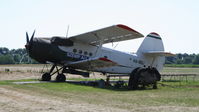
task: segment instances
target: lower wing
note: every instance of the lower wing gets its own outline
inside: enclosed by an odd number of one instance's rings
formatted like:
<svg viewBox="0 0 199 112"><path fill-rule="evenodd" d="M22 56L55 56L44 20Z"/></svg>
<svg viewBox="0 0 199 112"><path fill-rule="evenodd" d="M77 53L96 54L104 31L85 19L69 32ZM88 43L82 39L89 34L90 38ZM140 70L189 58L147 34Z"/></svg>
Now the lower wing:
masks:
<svg viewBox="0 0 199 112"><path fill-rule="evenodd" d="M67 64L66 66L71 67L75 69L89 70L93 70L101 68L109 67L118 65L117 63L110 60L106 58L102 57L100 58L94 58L80 61L72 62Z"/></svg>

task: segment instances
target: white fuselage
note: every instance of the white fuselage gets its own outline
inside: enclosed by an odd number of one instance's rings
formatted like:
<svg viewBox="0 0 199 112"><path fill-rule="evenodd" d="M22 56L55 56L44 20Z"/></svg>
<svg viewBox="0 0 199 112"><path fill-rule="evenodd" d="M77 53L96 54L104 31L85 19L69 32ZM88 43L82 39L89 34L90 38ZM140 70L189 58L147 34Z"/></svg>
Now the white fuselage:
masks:
<svg viewBox="0 0 199 112"><path fill-rule="evenodd" d="M70 47L59 46L59 47L62 51L69 52L73 53L77 55L84 55L90 58L99 57L104 57L114 62L118 63L118 65L117 66L102 68L97 69L93 70L96 71L104 73L115 73L119 74L123 73L124 74L128 74L132 72L132 70L133 70L138 67L143 67L144 65L144 61L137 56L136 54L132 54L119 51L103 47L96 46L79 43L74 43L74 46ZM74 56L73 58L75 58Z"/></svg>

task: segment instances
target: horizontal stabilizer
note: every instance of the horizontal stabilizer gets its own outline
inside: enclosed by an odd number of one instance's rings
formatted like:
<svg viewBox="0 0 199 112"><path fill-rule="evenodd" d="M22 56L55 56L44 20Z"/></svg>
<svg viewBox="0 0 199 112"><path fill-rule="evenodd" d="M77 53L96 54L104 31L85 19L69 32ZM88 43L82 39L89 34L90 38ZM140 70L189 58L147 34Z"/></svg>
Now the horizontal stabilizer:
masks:
<svg viewBox="0 0 199 112"><path fill-rule="evenodd" d="M144 55L151 56L174 56L176 55L169 52L159 51L147 51L149 52L144 52Z"/></svg>
<svg viewBox="0 0 199 112"><path fill-rule="evenodd" d="M103 57L104 58L94 58L80 61L72 62L68 64L67 65L67 66L78 69L87 70L94 70L100 68L109 67L113 66L118 65L118 64L108 59Z"/></svg>

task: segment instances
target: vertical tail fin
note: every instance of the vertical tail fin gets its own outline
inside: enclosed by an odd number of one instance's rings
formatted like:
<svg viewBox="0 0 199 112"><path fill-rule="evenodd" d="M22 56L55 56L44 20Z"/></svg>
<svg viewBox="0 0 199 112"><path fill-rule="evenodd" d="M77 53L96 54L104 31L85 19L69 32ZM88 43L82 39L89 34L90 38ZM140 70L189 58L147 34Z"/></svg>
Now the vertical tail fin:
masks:
<svg viewBox="0 0 199 112"><path fill-rule="evenodd" d="M145 55L145 53L152 52L164 52L164 47L163 42L159 34L158 34L154 32L151 33L147 35L138 49L136 54L143 60L144 60L145 64L145 66L151 66L157 68L159 70L161 70L163 66L165 60L165 56L157 55Z"/></svg>
<svg viewBox="0 0 199 112"><path fill-rule="evenodd" d="M148 34L143 41L141 45L137 51L137 54L140 55L144 52L153 51L164 51L164 46L161 38L160 35L154 32L153 32L149 34Z"/></svg>

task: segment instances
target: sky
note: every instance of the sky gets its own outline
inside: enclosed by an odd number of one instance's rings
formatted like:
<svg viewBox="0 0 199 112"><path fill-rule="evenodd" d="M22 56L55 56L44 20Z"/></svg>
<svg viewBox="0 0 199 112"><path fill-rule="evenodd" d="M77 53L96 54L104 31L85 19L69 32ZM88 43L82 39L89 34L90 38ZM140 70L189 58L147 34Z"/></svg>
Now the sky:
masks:
<svg viewBox="0 0 199 112"><path fill-rule="evenodd" d="M25 32L27 31L30 36L35 29L36 31L35 36L38 37L66 36L67 32L67 28L69 27L68 37L91 31L110 26L118 24L123 24L128 26L143 34L145 36L151 32L157 32L162 38L165 47L165 51L176 53L186 53L190 54L194 53L199 54L199 39L198 35L199 31L199 0L0 0L0 47L6 47L12 49L23 48L26 43ZM141 39L130 40L123 42L115 43L104 46L122 51L129 52L135 52L141 43L144 38L139 38Z"/></svg>

